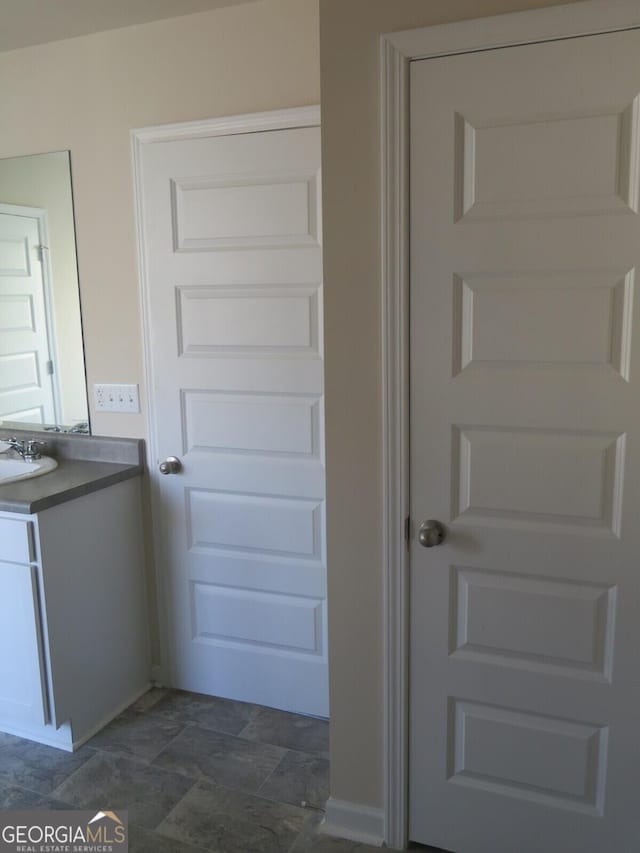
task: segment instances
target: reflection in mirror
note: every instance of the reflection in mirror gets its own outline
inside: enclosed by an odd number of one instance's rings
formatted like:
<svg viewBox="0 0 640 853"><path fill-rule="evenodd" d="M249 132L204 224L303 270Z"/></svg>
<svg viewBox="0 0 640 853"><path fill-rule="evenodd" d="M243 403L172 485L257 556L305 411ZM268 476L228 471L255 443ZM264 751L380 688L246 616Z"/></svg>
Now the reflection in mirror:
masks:
<svg viewBox="0 0 640 853"><path fill-rule="evenodd" d="M0 159L0 425L35 429L80 432L89 432L89 425L78 280L69 151Z"/></svg>

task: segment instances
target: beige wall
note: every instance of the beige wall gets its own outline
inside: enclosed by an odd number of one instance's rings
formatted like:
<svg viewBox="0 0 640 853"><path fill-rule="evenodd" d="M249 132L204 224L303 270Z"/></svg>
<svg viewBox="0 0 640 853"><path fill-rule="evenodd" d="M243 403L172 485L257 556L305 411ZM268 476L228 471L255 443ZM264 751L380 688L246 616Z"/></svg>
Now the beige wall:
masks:
<svg viewBox="0 0 640 853"><path fill-rule="evenodd" d="M378 807L382 802L382 592L380 528L381 506L381 414L379 212L379 148L378 63L379 35L386 32L554 4L554 0L320 0L325 270L326 382L330 674L332 706L331 753L332 796Z"/></svg>
<svg viewBox="0 0 640 853"><path fill-rule="evenodd" d="M74 185L80 280L89 382L143 383L143 375L129 133L132 128L201 118L319 103L318 0L262 0L242 5L0 54L0 158L70 148ZM93 432L112 435L145 436L145 415L93 415Z"/></svg>
<svg viewBox="0 0 640 853"><path fill-rule="evenodd" d="M41 156L0 159L0 203L29 206L44 209L47 217L52 283L57 379L60 390L62 410L58 422L69 425L87 420L87 408L79 299L69 158L67 152L57 152Z"/></svg>

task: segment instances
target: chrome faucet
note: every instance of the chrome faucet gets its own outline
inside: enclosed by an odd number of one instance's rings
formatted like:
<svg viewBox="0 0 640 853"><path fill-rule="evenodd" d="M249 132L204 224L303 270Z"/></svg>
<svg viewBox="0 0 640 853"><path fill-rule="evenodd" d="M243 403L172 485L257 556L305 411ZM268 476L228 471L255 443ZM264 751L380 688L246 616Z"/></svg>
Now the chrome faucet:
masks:
<svg viewBox="0 0 640 853"><path fill-rule="evenodd" d="M35 439L19 440L15 435L7 439L0 439L10 446L9 448L18 454L26 462L32 462L41 458L41 453L39 448L46 446L46 442Z"/></svg>

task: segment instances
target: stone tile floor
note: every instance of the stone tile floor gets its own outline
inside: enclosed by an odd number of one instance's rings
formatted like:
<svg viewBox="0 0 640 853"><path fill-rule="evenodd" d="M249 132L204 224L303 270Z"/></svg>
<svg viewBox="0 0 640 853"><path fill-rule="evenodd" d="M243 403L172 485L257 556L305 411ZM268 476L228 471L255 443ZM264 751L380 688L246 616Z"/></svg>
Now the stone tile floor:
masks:
<svg viewBox="0 0 640 853"><path fill-rule="evenodd" d="M0 808L52 808L129 809L131 853L302 853L366 853L375 849L317 833L328 794L328 724L323 721L238 702L172 690L153 689L73 755L0 733Z"/></svg>

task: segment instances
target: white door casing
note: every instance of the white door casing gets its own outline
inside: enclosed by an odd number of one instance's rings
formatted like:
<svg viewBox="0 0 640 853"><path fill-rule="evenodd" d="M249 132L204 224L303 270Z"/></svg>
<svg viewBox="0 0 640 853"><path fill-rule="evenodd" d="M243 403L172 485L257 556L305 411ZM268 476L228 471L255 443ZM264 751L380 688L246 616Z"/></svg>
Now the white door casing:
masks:
<svg viewBox="0 0 640 853"><path fill-rule="evenodd" d="M57 423L56 388L53 371L55 366L51 296L45 276L48 272L43 253L46 249L46 226L44 210L1 204L0 209L0 420L40 423Z"/></svg>
<svg viewBox="0 0 640 853"><path fill-rule="evenodd" d="M150 460L153 481L157 555L161 571L165 681L179 687L322 716L328 715L324 517L323 371L319 111L305 109L134 132L134 143L152 433ZM158 474L158 462L172 454L181 458L182 472L168 476Z"/></svg>
<svg viewBox="0 0 640 853"><path fill-rule="evenodd" d="M592 0L582 3L398 33L382 37L382 145L383 247L384 437L384 481L385 651L385 773L384 838L389 845L402 846L407 838L407 772L408 750L407 708L408 688L408 557L404 544L404 521L409 511L408 382L408 273L409 223L408 195L409 67L417 59L470 52L501 46L517 45L633 28L640 25L640 9L630 0L608 3Z"/></svg>

